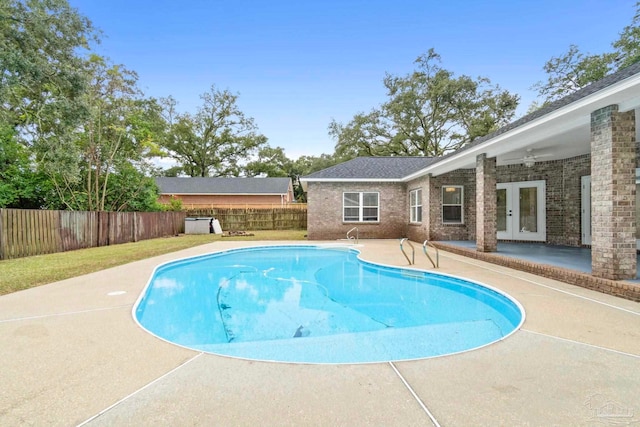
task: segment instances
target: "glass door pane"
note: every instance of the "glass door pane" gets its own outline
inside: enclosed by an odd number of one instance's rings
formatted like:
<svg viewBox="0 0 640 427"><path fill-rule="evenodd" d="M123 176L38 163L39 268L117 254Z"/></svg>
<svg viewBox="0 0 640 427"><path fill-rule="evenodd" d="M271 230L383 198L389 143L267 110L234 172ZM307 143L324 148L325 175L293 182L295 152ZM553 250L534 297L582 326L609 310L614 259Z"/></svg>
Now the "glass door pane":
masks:
<svg viewBox="0 0 640 427"><path fill-rule="evenodd" d="M507 190L504 188L497 188L497 231L502 232L507 231Z"/></svg>
<svg viewBox="0 0 640 427"><path fill-rule="evenodd" d="M523 187L519 189L519 221L518 230L522 233L532 232L534 233L538 231L538 205L537 200L538 196L537 191L537 187Z"/></svg>
<svg viewBox="0 0 640 427"><path fill-rule="evenodd" d="M497 209L496 219L497 235L498 240L546 241L546 235L545 180L504 183L498 183L496 187L497 195L496 205Z"/></svg>

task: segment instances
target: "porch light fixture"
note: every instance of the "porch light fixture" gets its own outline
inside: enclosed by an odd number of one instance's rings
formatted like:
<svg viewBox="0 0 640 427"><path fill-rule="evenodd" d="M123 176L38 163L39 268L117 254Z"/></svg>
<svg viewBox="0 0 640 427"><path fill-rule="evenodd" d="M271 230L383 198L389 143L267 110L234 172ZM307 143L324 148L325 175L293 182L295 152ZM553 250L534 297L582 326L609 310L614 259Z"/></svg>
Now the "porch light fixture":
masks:
<svg viewBox="0 0 640 427"><path fill-rule="evenodd" d="M523 158L523 165L529 168L534 166L535 162L535 157L531 156L527 156Z"/></svg>

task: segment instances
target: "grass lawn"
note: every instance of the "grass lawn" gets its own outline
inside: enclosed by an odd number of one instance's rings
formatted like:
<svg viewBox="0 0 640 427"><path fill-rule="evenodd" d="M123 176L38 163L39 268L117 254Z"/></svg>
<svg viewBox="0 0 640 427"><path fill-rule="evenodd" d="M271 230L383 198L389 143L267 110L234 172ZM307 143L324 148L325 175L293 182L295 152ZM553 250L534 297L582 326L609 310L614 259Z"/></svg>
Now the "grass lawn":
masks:
<svg viewBox="0 0 640 427"><path fill-rule="evenodd" d="M254 240L305 240L306 230L283 231L249 231L255 236L246 236L222 237L218 235L185 235L148 240L132 243L94 248L8 260L0 260L0 295L5 294L93 272L134 261L151 257L221 240L235 240L239 241Z"/></svg>

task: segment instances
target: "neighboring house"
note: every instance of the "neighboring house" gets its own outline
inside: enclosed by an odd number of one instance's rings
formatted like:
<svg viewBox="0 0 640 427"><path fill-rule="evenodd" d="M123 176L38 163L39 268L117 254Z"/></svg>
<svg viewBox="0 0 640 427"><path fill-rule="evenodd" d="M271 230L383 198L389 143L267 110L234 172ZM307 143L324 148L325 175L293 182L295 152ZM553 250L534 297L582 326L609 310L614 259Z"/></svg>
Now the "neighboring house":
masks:
<svg viewBox="0 0 640 427"><path fill-rule="evenodd" d="M265 207L282 206L294 202L291 178L261 178L225 177L209 178L161 177L155 179L160 191L160 203L167 203L174 197L179 198L185 208L226 207L234 205L241 205L249 207Z"/></svg>
<svg viewBox="0 0 640 427"><path fill-rule="evenodd" d="M301 178L308 195L308 239L343 239L350 228L357 227L361 238L394 238L407 237L414 241L433 240L475 240L477 251L496 252L498 240L537 242L560 245L592 247L592 275L616 280L636 277L636 250L640 235L636 226L639 222L640 171L637 118L640 114L640 63L624 69L516 121L448 155L438 158L412 157L368 157L355 159Z"/></svg>

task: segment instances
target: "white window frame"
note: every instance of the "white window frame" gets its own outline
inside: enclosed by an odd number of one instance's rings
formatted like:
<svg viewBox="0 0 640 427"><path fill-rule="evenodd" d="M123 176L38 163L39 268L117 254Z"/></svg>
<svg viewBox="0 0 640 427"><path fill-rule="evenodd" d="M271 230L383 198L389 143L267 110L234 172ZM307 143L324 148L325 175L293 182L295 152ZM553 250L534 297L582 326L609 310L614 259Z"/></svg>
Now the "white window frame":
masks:
<svg viewBox="0 0 640 427"><path fill-rule="evenodd" d="M445 225L457 225L464 224L464 186L460 185L442 185L442 198L441 202L442 222ZM452 204L445 204L445 193L447 188L451 188L460 189L460 203ZM460 221L445 221L445 208L450 206L460 206Z"/></svg>
<svg viewBox="0 0 640 427"><path fill-rule="evenodd" d="M379 192L371 191L344 191L343 194L343 205L342 209L343 215L343 222L354 223L378 223L380 220L380 199ZM345 194L358 194L358 206L345 206ZM345 211L346 208L358 208L358 219L356 220L346 218ZM364 205L364 194L375 194L377 203L375 206L371 205ZM371 209L376 208L376 220L365 220L364 209Z"/></svg>
<svg viewBox="0 0 640 427"><path fill-rule="evenodd" d="M410 191L410 223L417 224L422 222L422 188L418 188Z"/></svg>

